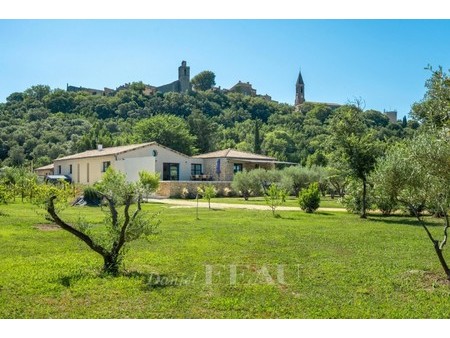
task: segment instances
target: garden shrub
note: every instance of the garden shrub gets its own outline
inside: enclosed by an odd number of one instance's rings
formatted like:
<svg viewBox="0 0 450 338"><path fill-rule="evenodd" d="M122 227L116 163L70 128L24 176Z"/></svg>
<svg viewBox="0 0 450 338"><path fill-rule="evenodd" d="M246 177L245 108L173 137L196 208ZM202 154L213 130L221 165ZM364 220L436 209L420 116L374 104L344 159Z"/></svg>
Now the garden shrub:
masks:
<svg viewBox="0 0 450 338"><path fill-rule="evenodd" d="M89 187L84 188L83 197L85 201L88 205L99 205L101 201L101 196L97 190L93 187L87 186Z"/></svg>
<svg viewBox="0 0 450 338"><path fill-rule="evenodd" d="M318 209L320 205L320 195L319 184L316 182L312 182L306 189L302 189L299 194L299 204L301 209L308 213L312 213Z"/></svg>

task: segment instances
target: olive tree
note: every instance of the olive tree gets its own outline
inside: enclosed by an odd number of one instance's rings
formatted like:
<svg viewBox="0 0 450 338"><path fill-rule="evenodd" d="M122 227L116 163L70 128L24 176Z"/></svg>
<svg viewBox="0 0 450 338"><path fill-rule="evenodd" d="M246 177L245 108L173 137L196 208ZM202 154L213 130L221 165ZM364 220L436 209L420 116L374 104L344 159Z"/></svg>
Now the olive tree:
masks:
<svg viewBox="0 0 450 338"><path fill-rule="evenodd" d="M245 171L241 171L243 172L238 172L234 175L233 180L231 184L232 189L241 195L247 201L250 196L259 194L261 187L258 181L255 180L251 170L251 172Z"/></svg>
<svg viewBox="0 0 450 338"><path fill-rule="evenodd" d="M203 189L203 196L208 202L208 208L211 209L211 204L210 206L211 200L211 199L215 197L217 194L217 192L215 188L212 184L207 184L209 185L205 185Z"/></svg>
<svg viewBox="0 0 450 338"><path fill-rule="evenodd" d="M105 219L106 235L96 236L91 230L91 225L84 222L76 224L70 224L62 218L59 206L63 205L67 196L58 194L58 188L44 186L41 192L46 201L45 207L48 213L48 219L75 236L82 241L92 250L102 256L104 262L103 272L113 275L118 275L123 256L125 244L144 236L153 234L159 222L155 218L156 214L149 217L142 211L141 204L146 193L157 189L159 182L159 176L141 172L139 181L135 183L126 181L125 175L109 167L101 180L94 187L107 204L107 210ZM131 210L134 202L135 208Z"/></svg>
<svg viewBox="0 0 450 338"><path fill-rule="evenodd" d="M450 201L450 135L446 129L438 131L429 130L418 135L414 139L397 145L390 149L384 159L380 161L374 173L374 187L388 199L394 199L399 203L411 210L426 233L431 242L448 279L450 279L450 270L442 252L448 240ZM442 240L438 240L435 233L430 231L423 219L423 215L421 211L424 207L428 210L432 209L442 216L443 222Z"/></svg>
<svg viewBox="0 0 450 338"><path fill-rule="evenodd" d="M295 196L298 196L301 190L307 187L314 182L323 182L323 177L325 174L321 167L313 166L309 168L308 167L294 166L284 168L281 172L281 185L290 193Z"/></svg>
<svg viewBox="0 0 450 338"><path fill-rule="evenodd" d="M360 218L366 218L367 201L368 177L371 172L374 168L377 158L381 152L381 144L377 140L375 131L368 128L366 121L361 109L355 106L344 106L338 109L330 122L330 130L331 136L329 145L332 153L331 155L334 162L339 163L347 169L350 176L359 181L362 187L362 200L360 214Z"/></svg>
<svg viewBox="0 0 450 338"><path fill-rule="evenodd" d="M287 193L285 189L281 188L274 183L272 183L267 189L264 195L265 200L266 204L270 207L273 216L276 217L276 213L275 213L278 206L282 205L286 200Z"/></svg>
<svg viewBox="0 0 450 338"><path fill-rule="evenodd" d="M414 104L412 107L411 116L426 125L439 128L445 126L450 126L450 78L447 73L443 71L442 67L440 67L436 70L429 66L427 68L432 74L425 84L427 91L422 101Z"/></svg>

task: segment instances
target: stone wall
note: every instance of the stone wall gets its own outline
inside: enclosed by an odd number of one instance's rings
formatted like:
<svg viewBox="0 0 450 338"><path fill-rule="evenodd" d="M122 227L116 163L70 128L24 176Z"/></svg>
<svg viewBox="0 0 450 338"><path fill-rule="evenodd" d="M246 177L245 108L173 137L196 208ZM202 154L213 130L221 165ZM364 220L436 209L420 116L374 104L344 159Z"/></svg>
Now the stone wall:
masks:
<svg viewBox="0 0 450 338"><path fill-rule="evenodd" d="M171 83L157 87L157 91L162 93L173 92L180 92L180 85L178 80Z"/></svg>
<svg viewBox="0 0 450 338"><path fill-rule="evenodd" d="M225 158L220 158L220 166L221 172L219 176L216 172L217 158L213 158L215 159L204 159L204 165L203 170L205 174L210 175L216 180L219 181L231 181L233 178L233 163L229 162L229 160Z"/></svg>
<svg viewBox="0 0 450 338"><path fill-rule="evenodd" d="M202 186L206 184L210 184L214 185L217 191L219 196L227 195L224 191L225 188L231 190L231 181L160 181L159 189L156 193L157 195L165 197L181 197L184 189L188 189L187 190L191 196L196 196L197 187Z"/></svg>
<svg viewBox="0 0 450 338"><path fill-rule="evenodd" d="M217 157L213 159L204 159L203 170L204 174L211 175L215 180L222 181L232 181L234 176L234 164L239 163L243 165L243 170L248 171L258 168L269 170L275 168L275 164L262 162L261 163L247 162L240 160L236 159L236 160L233 159L221 158L221 165L220 163L221 170L220 177L216 172Z"/></svg>

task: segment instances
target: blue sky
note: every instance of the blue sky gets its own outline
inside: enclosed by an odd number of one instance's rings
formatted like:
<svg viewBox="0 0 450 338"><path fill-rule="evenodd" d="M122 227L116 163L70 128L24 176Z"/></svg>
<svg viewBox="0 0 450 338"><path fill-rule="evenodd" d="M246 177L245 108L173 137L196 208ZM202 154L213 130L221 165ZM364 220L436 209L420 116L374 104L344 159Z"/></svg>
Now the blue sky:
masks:
<svg viewBox="0 0 450 338"><path fill-rule="evenodd" d="M424 82L431 74L423 68L429 64L450 69L450 20L254 20L0 20L0 103L11 93L24 90L35 84L47 84L54 88L65 88L67 84L96 88L114 88L127 82L140 81L153 85L161 85L177 80L177 68L184 59L191 68L191 77L204 70L215 72L217 86L229 88L240 80L252 83L258 94L270 94L274 100L293 104L298 70L302 70L307 101L345 103L357 97L365 100L367 109L387 110L396 109L400 117L408 114L411 104L422 99L425 92Z"/></svg>

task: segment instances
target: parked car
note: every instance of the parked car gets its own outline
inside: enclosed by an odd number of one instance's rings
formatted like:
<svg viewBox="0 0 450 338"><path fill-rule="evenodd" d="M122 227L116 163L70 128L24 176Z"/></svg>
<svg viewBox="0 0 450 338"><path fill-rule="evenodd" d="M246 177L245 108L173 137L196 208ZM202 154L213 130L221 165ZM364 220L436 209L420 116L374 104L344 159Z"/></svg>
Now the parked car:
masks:
<svg viewBox="0 0 450 338"><path fill-rule="evenodd" d="M70 176L64 175L47 175L44 180L45 183L50 183L55 184L61 182L61 180L66 182L70 184L72 183L72 180Z"/></svg>

